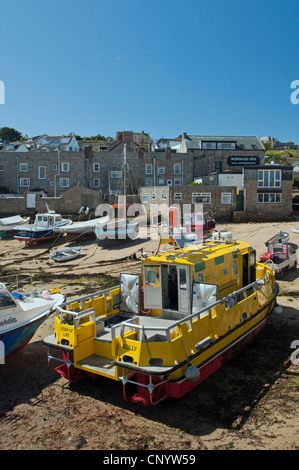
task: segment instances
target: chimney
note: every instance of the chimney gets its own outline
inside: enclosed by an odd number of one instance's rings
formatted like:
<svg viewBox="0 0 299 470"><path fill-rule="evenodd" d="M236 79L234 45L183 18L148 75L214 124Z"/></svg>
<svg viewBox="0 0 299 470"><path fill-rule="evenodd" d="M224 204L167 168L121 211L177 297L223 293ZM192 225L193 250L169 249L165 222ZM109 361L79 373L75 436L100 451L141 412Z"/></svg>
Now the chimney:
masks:
<svg viewBox="0 0 299 470"><path fill-rule="evenodd" d="M85 146L84 150L85 152L85 159L91 159L92 157L92 145L88 145L90 146Z"/></svg>
<svg viewBox="0 0 299 470"><path fill-rule="evenodd" d="M141 146L139 146L138 151L138 159L143 159L144 155L144 148Z"/></svg>
<svg viewBox="0 0 299 470"><path fill-rule="evenodd" d="M123 131L122 136L122 141L127 144L130 144L133 140L133 132L131 131Z"/></svg>
<svg viewBox="0 0 299 470"><path fill-rule="evenodd" d="M166 147L165 152L166 156L166 160L171 160L171 147L167 146L169 147Z"/></svg>

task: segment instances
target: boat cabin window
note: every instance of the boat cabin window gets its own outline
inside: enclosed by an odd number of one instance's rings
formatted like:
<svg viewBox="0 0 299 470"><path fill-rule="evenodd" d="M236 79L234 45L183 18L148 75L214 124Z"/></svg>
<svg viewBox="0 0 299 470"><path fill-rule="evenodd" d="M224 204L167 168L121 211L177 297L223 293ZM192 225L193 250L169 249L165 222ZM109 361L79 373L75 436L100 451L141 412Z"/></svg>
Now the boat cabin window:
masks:
<svg viewBox="0 0 299 470"><path fill-rule="evenodd" d="M0 293L0 309L2 308L11 307L15 307L16 305L12 298L10 297L8 293Z"/></svg>
<svg viewBox="0 0 299 470"><path fill-rule="evenodd" d="M146 285L153 285L153 286L157 284L157 278L158 273L155 269L151 268L153 269L148 269L146 275Z"/></svg>
<svg viewBox="0 0 299 470"><path fill-rule="evenodd" d="M182 289L186 290L187 288L186 270L185 268L179 268L180 275L179 276L179 285L180 289Z"/></svg>
<svg viewBox="0 0 299 470"><path fill-rule="evenodd" d="M203 272L199 272L197 275L197 279L199 283L204 283L204 276Z"/></svg>
<svg viewBox="0 0 299 470"><path fill-rule="evenodd" d="M233 275L236 276L238 275L238 269L237 262L236 260L232 260L232 265Z"/></svg>

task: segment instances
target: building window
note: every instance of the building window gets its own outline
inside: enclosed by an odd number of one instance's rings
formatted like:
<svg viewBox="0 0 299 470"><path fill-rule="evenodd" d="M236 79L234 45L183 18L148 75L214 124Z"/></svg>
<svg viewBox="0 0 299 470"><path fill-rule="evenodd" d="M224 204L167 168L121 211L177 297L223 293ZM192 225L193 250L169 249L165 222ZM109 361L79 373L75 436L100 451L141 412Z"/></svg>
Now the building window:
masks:
<svg viewBox="0 0 299 470"><path fill-rule="evenodd" d="M167 186L172 186L172 180L167 180Z"/></svg>
<svg viewBox="0 0 299 470"><path fill-rule="evenodd" d="M159 178L158 181L158 185L163 186L164 186L164 179Z"/></svg>
<svg viewBox="0 0 299 470"><path fill-rule="evenodd" d="M221 142L217 144L217 148L219 149L226 150L226 149L233 150L235 149L235 143L234 143Z"/></svg>
<svg viewBox="0 0 299 470"><path fill-rule="evenodd" d="M152 193L152 201L155 201L156 199L156 193Z"/></svg>
<svg viewBox="0 0 299 470"><path fill-rule="evenodd" d="M4 164L0 164L0 170L1 172L4 171Z"/></svg>
<svg viewBox="0 0 299 470"><path fill-rule="evenodd" d="M60 178L60 187L69 187L69 178Z"/></svg>
<svg viewBox="0 0 299 470"><path fill-rule="evenodd" d="M158 167L158 172L157 170L158 175L163 174L165 174L165 167Z"/></svg>
<svg viewBox="0 0 299 470"><path fill-rule="evenodd" d="M166 193L162 193L162 201L168 200L167 199L167 194Z"/></svg>
<svg viewBox="0 0 299 470"><path fill-rule="evenodd" d="M62 163L61 166L61 171L64 172L69 172L69 163Z"/></svg>
<svg viewBox="0 0 299 470"><path fill-rule="evenodd" d="M93 172L100 172L100 163L93 163Z"/></svg>
<svg viewBox="0 0 299 470"><path fill-rule="evenodd" d="M58 169L58 165L57 164L53 164L52 167L52 169L53 171L57 171Z"/></svg>
<svg viewBox="0 0 299 470"><path fill-rule="evenodd" d="M182 193L174 193L174 199L175 201L180 200L182 200Z"/></svg>
<svg viewBox="0 0 299 470"><path fill-rule="evenodd" d="M98 188L100 187L100 180L99 178L95 178L93 181L93 187Z"/></svg>
<svg viewBox="0 0 299 470"><path fill-rule="evenodd" d="M281 187L281 170L258 170L258 187L261 188Z"/></svg>
<svg viewBox="0 0 299 470"><path fill-rule="evenodd" d="M231 193L221 193L221 204L231 204Z"/></svg>
<svg viewBox="0 0 299 470"><path fill-rule="evenodd" d="M211 203L211 193L192 193L192 203L194 204L199 203L204 204L202 203L209 204Z"/></svg>
<svg viewBox="0 0 299 470"><path fill-rule="evenodd" d="M203 149L216 149L216 143L214 142L204 142L203 145Z"/></svg>
<svg viewBox="0 0 299 470"><path fill-rule="evenodd" d="M148 203L148 193L143 193L142 198L143 203Z"/></svg>
<svg viewBox="0 0 299 470"><path fill-rule="evenodd" d="M120 178L122 178L122 173L121 171L117 171L113 170L115 171L111 171L111 178L115 179Z"/></svg>
<svg viewBox="0 0 299 470"><path fill-rule="evenodd" d="M20 172L28 172L28 163L20 163Z"/></svg>
<svg viewBox="0 0 299 470"><path fill-rule="evenodd" d="M174 179L174 185L179 186L181 185L181 179Z"/></svg>
<svg viewBox="0 0 299 470"><path fill-rule="evenodd" d="M39 166L38 169L39 177L38 175L39 179L46 179L46 167L44 166Z"/></svg>
<svg viewBox="0 0 299 470"><path fill-rule="evenodd" d="M175 163L174 166L174 174L176 175L180 175L181 173L181 164L179 163Z"/></svg>
<svg viewBox="0 0 299 470"><path fill-rule="evenodd" d="M30 186L30 178L20 178L20 187L24 187L29 188Z"/></svg>
<svg viewBox="0 0 299 470"><path fill-rule="evenodd" d="M282 201L282 194L280 193L258 193L258 203L281 203Z"/></svg>
<svg viewBox="0 0 299 470"><path fill-rule="evenodd" d="M146 185L147 187L152 186L153 186L153 180L151 179L146 179Z"/></svg>
<svg viewBox="0 0 299 470"><path fill-rule="evenodd" d="M146 164L145 167L145 174L148 175L152 175L153 171L153 165L151 164Z"/></svg>

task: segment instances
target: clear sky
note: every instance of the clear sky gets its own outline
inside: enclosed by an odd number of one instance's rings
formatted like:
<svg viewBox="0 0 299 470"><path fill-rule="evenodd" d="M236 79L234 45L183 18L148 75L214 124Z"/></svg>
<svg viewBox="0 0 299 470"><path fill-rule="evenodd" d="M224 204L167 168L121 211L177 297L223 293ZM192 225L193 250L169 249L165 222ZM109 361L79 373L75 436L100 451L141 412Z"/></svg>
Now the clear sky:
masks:
<svg viewBox="0 0 299 470"><path fill-rule="evenodd" d="M5 104L0 104L0 127L9 126L31 136L42 134L59 135L75 132L83 137L98 134L115 137L117 131L128 130L149 132L152 138L175 137L182 133L216 135L271 135L283 141L292 140L299 144L299 106L291 103L291 82L299 79L299 0L209 0L50 0L0 0L0 79L5 85Z"/></svg>

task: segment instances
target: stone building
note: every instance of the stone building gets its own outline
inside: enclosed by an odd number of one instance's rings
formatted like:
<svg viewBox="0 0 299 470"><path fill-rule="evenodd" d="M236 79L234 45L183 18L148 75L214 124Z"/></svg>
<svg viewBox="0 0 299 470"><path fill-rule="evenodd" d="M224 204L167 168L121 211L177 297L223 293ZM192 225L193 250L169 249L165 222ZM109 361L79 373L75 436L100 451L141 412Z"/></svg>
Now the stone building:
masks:
<svg viewBox="0 0 299 470"><path fill-rule="evenodd" d="M130 131L117 132L117 139L100 152L95 152L92 146L85 146L84 151L75 152L63 151L32 151L24 153L13 152L13 153L0 152L0 187L5 187L18 194L37 188L41 189L50 196L57 196L79 183L89 188L102 191L103 196L107 201L111 194L121 194L124 190L123 184L124 152L125 146L127 155L126 176L128 194L137 194L139 188L145 186L168 186L173 188L188 185L193 182L195 178L230 169L240 170L244 165L264 164L264 151L257 138L249 137L224 137L184 136L184 141L187 145L181 147L177 145L171 149L172 141L164 148L157 148L152 152L148 134L142 133L137 134Z"/></svg>
<svg viewBox="0 0 299 470"><path fill-rule="evenodd" d="M179 205L183 215L184 205L191 205L191 211L194 211L194 204L202 204L204 211L211 211L218 222L225 221L253 221L290 220L292 216L292 201L293 171L292 167L273 165L261 165L263 166L245 167L241 175L243 180L235 180L239 183L231 186L224 180L212 178L211 184L176 187L140 187L140 200L149 213L153 204L161 205L165 204L169 207L174 204Z"/></svg>

